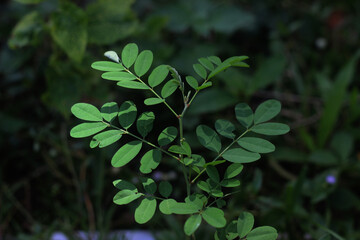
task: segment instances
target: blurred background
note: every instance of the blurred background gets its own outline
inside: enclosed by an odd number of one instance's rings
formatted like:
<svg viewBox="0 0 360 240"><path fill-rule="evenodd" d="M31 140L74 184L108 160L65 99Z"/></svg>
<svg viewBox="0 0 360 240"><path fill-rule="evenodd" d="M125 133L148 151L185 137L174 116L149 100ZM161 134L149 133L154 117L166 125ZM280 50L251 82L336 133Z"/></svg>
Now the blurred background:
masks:
<svg viewBox="0 0 360 240"><path fill-rule="evenodd" d="M193 74L192 65L200 57L216 55L223 59L237 55L249 55L250 69L230 69L219 76L213 87L203 92L192 107L185 121L189 141L194 140L193 129L199 123L213 125L216 119L223 118L234 121L233 106L240 102L247 102L253 109L264 100L274 98L282 101L283 109L278 120L290 125L292 131L284 136L269 139L278 147L276 151L253 164L246 165L241 177L241 192L228 201L227 219L235 218L245 209L255 214L256 225L271 225L278 229L282 240L325 239L360 240L360 94L359 67L360 45L360 0L337 1L251 0L75 0L6 0L0 2L0 215L0 239L49 239L53 232L60 231L71 236L76 230L97 231L103 236L110 231L122 229L142 229L168 232L163 234L162 239L184 239L181 223L170 217L157 216L145 226L135 224L133 218L134 207L115 206L111 200L116 192L111 183L115 179L137 179L136 163L125 170L111 168L110 160L119 145L100 150L89 149L90 139L71 139L68 132L78 122L71 116L70 107L77 102L87 102L99 107L107 101L121 102L132 99L140 109L149 109L142 103L147 93L119 88L111 82L102 80L99 72L89 68L92 62L105 59L103 53L108 50L120 51L129 42L136 42L141 49L151 49L154 53L154 65L169 64L178 69L181 75ZM180 188L176 194L181 196L182 180L177 180L177 173L169 163L156 172L158 178L167 179ZM162 105L154 108L157 117L154 131L159 133L165 124L176 124L176 119L170 119ZM199 230L200 239L211 239L213 232L205 227ZM180 110L182 102L173 97L171 104Z"/></svg>

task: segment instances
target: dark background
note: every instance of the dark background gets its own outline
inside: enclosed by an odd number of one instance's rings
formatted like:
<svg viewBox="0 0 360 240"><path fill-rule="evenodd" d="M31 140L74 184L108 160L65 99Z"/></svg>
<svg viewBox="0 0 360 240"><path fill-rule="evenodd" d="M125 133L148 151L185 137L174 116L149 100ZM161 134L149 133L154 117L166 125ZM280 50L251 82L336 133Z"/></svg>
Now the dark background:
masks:
<svg viewBox="0 0 360 240"><path fill-rule="evenodd" d="M283 109L278 120L291 125L291 133L271 139L277 146L275 153L265 156L257 163L246 165L241 177L243 191L229 200L227 216L230 220L245 209L254 212L257 225L271 225L278 229L281 239L317 239L328 233L330 239L360 240L360 208L359 191L360 169L360 97L359 64L360 2L356 0L336 1L294 1L290 0L264 1L199 0L195 1L127 0L62 1L48 0L13 0L0 3L0 233L0 240L6 236L14 236L18 239L47 239L54 230L71 234L75 230L96 230L104 233L116 229L140 229L181 231L182 224L158 215L146 226L134 224L132 208L116 206L111 201L116 192L111 183L116 178L132 179L137 177L136 164L127 169L113 169L109 161L119 145L100 150L89 149L87 140L71 139L68 132L78 122L71 115L70 108L76 102L87 102L99 107L107 101L115 101L119 104L126 100L133 100L140 109L150 109L142 104L147 93L122 89L100 78L100 73L90 68L92 61L105 60L103 53L108 50L120 51L129 42L136 42L141 49L151 49L154 54L154 65L169 64L178 69L180 75L193 74L192 65L200 57L216 55L223 59L237 55L249 55L250 69L231 69L220 75L212 88L204 92L189 112L185 124L188 139L194 139L193 130L199 122L211 125L219 118L233 119L233 106L239 102L246 102L253 108L266 99L273 98L282 101ZM154 111L157 115L154 131L158 133L166 123L172 123L163 106L155 106ZM157 172L164 178L179 174L166 165ZM330 175L336 176L336 184L328 184L325 178ZM172 180L181 195L183 181ZM181 102L174 96L171 103L181 109ZM206 238L206 227L199 232Z"/></svg>

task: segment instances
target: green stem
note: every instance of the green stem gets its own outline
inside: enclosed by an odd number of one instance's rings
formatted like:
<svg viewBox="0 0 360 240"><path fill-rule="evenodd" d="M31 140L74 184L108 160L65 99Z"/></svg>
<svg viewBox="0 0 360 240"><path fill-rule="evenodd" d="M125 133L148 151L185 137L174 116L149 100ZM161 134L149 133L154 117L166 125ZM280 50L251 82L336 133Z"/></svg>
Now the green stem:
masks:
<svg viewBox="0 0 360 240"><path fill-rule="evenodd" d="M219 159L231 146L247 133L252 129L247 129L247 130L243 132L240 136L231 142L220 154L211 161L212 162L213 162ZM206 168L205 168L190 182L193 183L206 171Z"/></svg>
<svg viewBox="0 0 360 240"><path fill-rule="evenodd" d="M161 97L149 86L143 81L129 70L130 69L125 68L125 72L126 71L131 74L135 76L137 80L149 88L150 91L158 98L162 100L163 100L163 102L173 114L177 117L178 117L178 115L166 101Z"/></svg>
<svg viewBox="0 0 360 240"><path fill-rule="evenodd" d="M215 200L206 207L208 207L212 206L215 202L216 203L217 200L222 199L224 198L240 192L243 190L239 190L237 191L226 194L222 197L219 198Z"/></svg>
<svg viewBox="0 0 360 240"><path fill-rule="evenodd" d="M124 129L122 129L118 127L108 123L104 122L105 123L114 128L123 132L123 134L127 134L153 147L159 150L169 156L179 161L180 159L174 155L173 155L170 153L161 148L150 142L131 133Z"/></svg>

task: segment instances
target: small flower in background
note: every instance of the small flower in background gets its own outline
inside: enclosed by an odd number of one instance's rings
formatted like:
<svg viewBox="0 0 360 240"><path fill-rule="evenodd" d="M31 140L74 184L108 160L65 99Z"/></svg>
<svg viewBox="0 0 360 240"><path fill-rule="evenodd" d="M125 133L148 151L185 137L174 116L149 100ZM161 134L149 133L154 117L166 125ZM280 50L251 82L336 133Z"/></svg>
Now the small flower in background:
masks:
<svg viewBox="0 0 360 240"><path fill-rule="evenodd" d="M330 174L331 175L327 175L326 177L326 181L327 183L332 185L336 183L337 180L335 176Z"/></svg>

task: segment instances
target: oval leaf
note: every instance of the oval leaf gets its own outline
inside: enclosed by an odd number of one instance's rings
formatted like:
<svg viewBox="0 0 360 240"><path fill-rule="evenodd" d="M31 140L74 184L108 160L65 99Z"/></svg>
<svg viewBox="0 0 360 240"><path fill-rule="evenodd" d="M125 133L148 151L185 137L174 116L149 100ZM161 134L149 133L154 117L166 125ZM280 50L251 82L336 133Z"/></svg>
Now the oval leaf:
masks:
<svg viewBox="0 0 360 240"><path fill-rule="evenodd" d="M130 68L134 63L137 57L138 53L138 46L134 43L129 43L124 47L121 55L122 61L125 67Z"/></svg>
<svg viewBox="0 0 360 240"><path fill-rule="evenodd" d="M114 203L120 205L124 205L129 203L137 199L143 195L144 194L138 193L138 192L126 189L120 191L114 196L113 201Z"/></svg>
<svg viewBox="0 0 360 240"><path fill-rule="evenodd" d="M125 189L131 190L136 192L138 191L136 187L131 183L127 181L120 179L113 181L113 183L114 187L115 187L120 190L124 190Z"/></svg>
<svg viewBox="0 0 360 240"><path fill-rule="evenodd" d="M226 220L224 216L224 212L220 209L212 207L208 208L202 213L202 216L207 223L216 228L221 228L225 226L226 224Z"/></svg>
<svg viewBox="0 0 360 240"><path fill-rule="evenodd" d="M194 77L190 76L186 76L186 80L189 85L194 89L197 90L199 86L198 83L198 82Z"/></svg>
<svg viewBox="0 0 360 240"><path fill-rule="evenodd" d="M224 179L229 179L235 177L241 173L243 169L243 165L239 163L234 163L230 165L229 166L226 170L224 175Z"/></svg>
<svg viewBox="0 0 360 240"><path fill-rule="evenodd" d="M276 240L278 235L276 229L272 227L266 226L261 226L263 227L258 227L252 230L247 236L247 240Z"/></svg>
<svg viewBox="0 0 360 240"><path fill-rule="evenodd" d="M136 208L134 218L135 216L135 221L140 224L143 224L147 222L152 218L154 214L156 209L157 203L156 199L152 199L144 198L141 202L139 206Z"/></svg>
<svg viewBox="0 0 360 240"><path fill-rule="evenodd" d="M105 103L101 108L101 115L106 121L111 122L118 114L119 109L117 103L115 102L108 102L110 103Z"/></svg>
<svg viewBox="0 0 360 240"><path fill-rule="evenodd" d="M142 146L142 142L140 141L133 141L124 145L116 152L111 161L112 166L115 167L121 167L127 164L128 163L139 153Z"/></svg>
<svg viewBox="0 0 360 240"><path fill-rule="evenodd" d="M96 61L98 62L94 62L91 66L93 69L102 71L111 72L123 71L124 69L124 68L121 64L113 62L107 61Z"/></svg>
<svg viewBox="0 0 360 240"><path fill-rule="evenodd" d="M161 96L164 98L166 98L173 94L175 91L179 86L179 82L173 79L171 80L169 80L163 87L161 91Z"/></svg>
<svg viewBox="0 0 360 240"><path fill-rule="evenodd" d="M252 109L245 103L240 103L235 106L235 112L236 118L239 122L242 125L247 128L248 128L252 125L254 117L254 115Z"/></svg>
<svg viewBox="0 0 360 240"><path fill-rule="evenodd" d="M248 163L253 162L259 159L260 159L260 154L256 153L249 152L244 150L240 148L234 148L225 152L222 156L222 157L228 161L236 163Z"/></svg>
<svg viewBox="0 0 360 240"><path fill-rule="evenodd" d="M201 223L202 219L202 217L198 214L197 214L189 217L186 221L184 226L184 230L185 234L189 236L191 235L197 230Z"/></svg>
<svg viewBox="0 0 360 240"><path fill-rule="evenodd" d="M149 87L143 83L138 82L134 81L121 81L117 83L118 86L131 89L149 89Z"/></svg>
<svg viewBox="0 0 360 240"><path fill-rule="evenodd" d="M145 153L140 162L141 164L140 168L139 168L142 173L146 174L150 173L155 169L156 169L160 162L162 157L161 151L157 149L153 149L151 150L150 150L146 153Z"/></svg>
<svg viewBox="0 0 360 240"><path fill-rule="evenodd" d="M220 182L218 181L220 180L219 173L216 167L210 165L206 167L206 171L208 175L210 178L211 179L216 182Z"/></svg>
<svg viewBox="0 0 360 240"><path fill-rule="evenodd" d="M137 109L135 104L133 102L129 101L125 101L120 107L118 117L120 125L124 128L127 129L133 124L136 118L137 113Z"/></svg>
<svg viewBox="0 0 360 240"><path fill-rule="evenodd" d="M156 192L157 186L154 180L150 178L146 177L140 177L140 179L144 188L145 191L150 194L154 194Z"/></svg>
<svg viewBox="0 0 360 240"><path fill-rule="evenodd" d="M98 134L93 137L92 142L95 142L92 144L94 144L100 148L102 148L110 145L119 140L122 136L122 131L118 130L109 130Z"/></svg>
<svg viewBox="0 0 360 240"><path fill-rule="evenodd" d="M171 126L166 128L160 133L160 134L158 138L158 142L160 146L164 146L169 144L174 141L178 134L178 131L176 127Z"/></svg>
<svg viewBox="0 0 360 240"><path fill-rule="evenodd" d="M206 68L211 71L214 70L214 66L213 64L209 59L205 58L201 58L197 60Z"/></svg>
<svg viewBox="0 0 360 240"><path fill-rule="evenodd" d="M158 86L160 84L165 80L169 73L169 70L167 65L161 65L157 67L152 71L152 72L149 77L148 80L149 85L152 87Z"/></svg>
<svg viewBox="0 0 360 240"><path fill-rule="evenodd" d="M153 123L155 119L155 116L153 112L143 112L139 117L137 121L137 129L140 134L144 139L152 129L153 127Z"/></svg>
<svg viewBox="0 0 360 240"><path fill-rule="evenodd" d="M275 150L275 146L270 142L266 140L260 138L250 137L242 137L244 138L240 138L237 143L242 147L247 150L258 153L269 153L274 151Z"/></svg>
<svg viewBox="0 0 360 240"><path fill-rule="evenodd" d="M215 122L215 128L218 133L223 136L227 138L233 139L235 136L236 135L232 132L235 130L235 126L230 122L226 120L220 119Z"/></svg>
<svg viewBox="0 0 360 240"><path fill-rule="evenodd" d="M257 125L256 125L251 128L251 132L252 130L253 132L265 135L282 135L288 133L290 130L289 126L285 124L279 123L262 123Z"/></svg>
<svg viewBox="0 0 360 240"><path fill-rule="evenodd" d="M201 78L206 79L207 73L206 69L200 64L193 64L193 68L195 71Z"/></svg>
<svg viewBox="0 0 360 240"><path fill-rule="evenodd" d="M237 231L240 237L241 238L245 237L251 230L253 228L254 222L254 217L251 213L247 212L242 212L237 221Z"/></svg>
<svg viewBox="0 0 360 240"><path fill-rule="evenodd" d="M199 125L196 129L196 133L199 141L202 145L210 150L214 151L218 153L220 152L221 146L221 142L219 137L215 131L209 127L205 125Z"/></svg>
<svg viewBox="0 0 360 240"><path fill-rule="evenodd" d="M107 126L105 123L101 122L94 122L90 123L83 123L76 126L72 128L70 132L70 136L76 138L81 138L90 136L99 132L105 129Z"/></svg>
<svg viewBox="0 0 360 240"><path fill-rule="evenodd" d="M153 53L149 50L145 50L141 52L137 58L134 66L134 70L136 74L140 77L144 75L150 68L152 64L153 60Z"/></svg>
<svg viewBox="0 0 360 240"><path fill-rule="evenodd" d="M144 100L144 104L150 106L150 105L154 105L162 103L166 100L158 98L157 98L148 98Z"/></svg>
<svg viewBox="0 0 360 240"><path fill-rule="evenodd" d="M163 200L159 205L159 209L162 213L167 215L172 214L172 208L176 203L177 202L173 199L165 199L167 200Z"/></svg>
<svg viewBox="0 0 360 240"><path fill-rule="evenodd" d="M117 63L119 63L119 58L116 52L114 51L108 51L104 53L104 56Z"/></svg>
<svg viewBox="0 0 360 240"><path fill-rule="evenodd" d="M220 65L221 63L221 59L219 57L215 56L211 56L207 58L212 62L217 65Z"/></svg>
<svg viewBox="0 0 360 240"><path fill-rule="evenodd" d="M162 181L161 183L160 181L159 188L159 192L163 197L168 198L172 192L173 188L171 184L167 181Z"/></svg>
<svg viewBox="0 0 360 240"><path fill-rule="evenodd" d="M281 104L279 101L272 99L273 100L268 100L264 102L259 105L255 112L254 119L254 123L256 124L260 123L265 122L273 118L280 112L281 108Z"/></svg>
<svg viewBox="0 0 360 240"><path fill-rule="evenodd" d="M126 72L105 72L107 73L103 73L101 76L103 79L115 81L131 81L136 79L138 78L134 75L130 73Z"/></svg>
<svg viewBox="0 0 360 240"><path fill-rule="evenodd" d="M88 121L102 121L102 117L100 111L94 106L90 104L86 103L76 103L78 104L74 104L71 108L71 113L72 111L73 115L80 119Z"/></svg>

